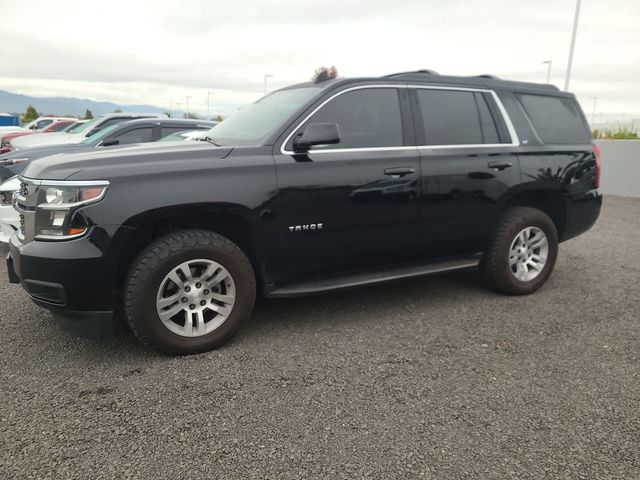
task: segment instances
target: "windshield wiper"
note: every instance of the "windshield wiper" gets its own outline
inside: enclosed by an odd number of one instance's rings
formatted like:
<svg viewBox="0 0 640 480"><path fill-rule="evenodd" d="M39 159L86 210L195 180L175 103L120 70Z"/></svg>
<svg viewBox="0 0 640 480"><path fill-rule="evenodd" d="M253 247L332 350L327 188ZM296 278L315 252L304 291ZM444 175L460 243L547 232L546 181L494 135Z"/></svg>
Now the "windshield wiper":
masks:
<svg viewBox="0 0 640 480"><path fill-rule="evenodd" d="M197 139L201 141L206 141L218 147L222 146L224 145L215 141L215 140L208 136L203 136L205 137L198 137Z"/></svg>

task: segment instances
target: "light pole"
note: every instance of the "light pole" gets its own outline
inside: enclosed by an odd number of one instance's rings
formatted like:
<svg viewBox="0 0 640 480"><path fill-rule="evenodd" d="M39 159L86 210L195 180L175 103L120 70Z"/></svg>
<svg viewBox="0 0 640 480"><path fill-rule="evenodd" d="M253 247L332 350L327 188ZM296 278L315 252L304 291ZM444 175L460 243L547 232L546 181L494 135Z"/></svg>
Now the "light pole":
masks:
<svg viewBox="0 0 640 480"><path fill-rule="evenodd" d="M207 121L210 117L210 95L214 92L207 92Z"/></svg>
<svg viewBox="0 0 640 480"><path fill-rule="evenodd" d="M576 0L576 7L571 41L568 62L565 81L564 89L566 92L569 88L574 51L578 24L581 2L581 0Z"/></svg>
<svg viewBox="0 0 640 480"><path fill-rule="evenodd" d="M592 113L591 122L592 128L593 126L595 121L596 109L597 101L597 97L593 97L593 108Z"/></svg>
<svg viewBox="0 0 640 480"><path fill-rule="evenodd" d="M548 61L543 61L542 64L546 64L547 66L547 70L546 83L549 84L550 82L550 76L551 72L552 60L546 60Z"/></svg>
<svg viewBox="0 0 640 480"><path fill-rule="evenodd" d="M273 78L273 75L269 74L265 74L264 77L264 94L266 97L267 93L267 79L269 78Z"/></svg>
<svg viewBox="0 0 640 480"><path fill-rule="evenodd" d="M186 96L186 118L190 118L189 111L189 99L193 97L191 96Z"/></svg>

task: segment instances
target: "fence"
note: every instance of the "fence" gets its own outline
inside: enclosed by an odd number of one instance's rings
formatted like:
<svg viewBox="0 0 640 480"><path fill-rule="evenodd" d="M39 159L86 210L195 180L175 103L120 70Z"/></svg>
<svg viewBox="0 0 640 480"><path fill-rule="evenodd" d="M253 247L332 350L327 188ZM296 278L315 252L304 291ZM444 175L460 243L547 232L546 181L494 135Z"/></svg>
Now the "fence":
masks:
<svg viewBox="0 0 640 480"><path fill-rule="evenodd" d="M597 143L602 153L601 191L605 194L635 197L640 197L640 140L598 140Z"/></svg>

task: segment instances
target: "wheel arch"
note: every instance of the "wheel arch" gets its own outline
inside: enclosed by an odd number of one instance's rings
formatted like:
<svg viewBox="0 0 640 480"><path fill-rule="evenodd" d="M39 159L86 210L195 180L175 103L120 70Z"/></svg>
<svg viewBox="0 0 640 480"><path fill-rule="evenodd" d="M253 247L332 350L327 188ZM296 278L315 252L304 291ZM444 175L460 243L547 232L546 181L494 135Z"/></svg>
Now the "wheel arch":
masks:
<svg viewBox="0 0 640 480"><path fill-rule="evenodd" d="M504 198L502 208L503 211L509 208L518 206L535 208L541 210L551 218L555 226L558 233L558 237L562 239L566 230L567 222L567 208L565 196L560 190L552 189L541 189L532 189L516 190L512 192Z"/></svg>
<svg viewBox="0 0 640 480"><path fill-rule="evenodd" d="M224 203L206 204L197 204L175 205L151 210L140 213L128 219L123 225L132 231L130 238L119 256L116 277L117 286L121 287L132 263L142 250L152 242L161 236L174 231L186 229L200 229L214 232L226 237L237 245L248 257L253 267L257 281L261 284L262 274L262 253L258 240L258 230L254 213L250 208L241 205Z"/></svg>

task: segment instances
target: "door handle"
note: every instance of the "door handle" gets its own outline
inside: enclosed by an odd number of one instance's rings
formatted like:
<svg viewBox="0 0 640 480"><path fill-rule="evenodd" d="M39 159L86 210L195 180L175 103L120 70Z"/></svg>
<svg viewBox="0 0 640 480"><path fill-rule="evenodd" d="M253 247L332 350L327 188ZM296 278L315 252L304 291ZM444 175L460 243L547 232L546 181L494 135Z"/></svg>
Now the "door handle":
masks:
<svg viewBox="0 0 640 480"><path fill-rule="evenodd" d="M415 169L414 168L406 167L398 167L396 168L388 168L384 170L384 174L396 178L402 177L408 175L415 173Z"/></svg>
<svg viewBox="0 0 640 480"><path fill-rule="evenodd" d="M507 168L509 168L513 166L512 162L508 161L492 161L487 164L488 167L491 168L498 170L503 170Z"/></svg>

